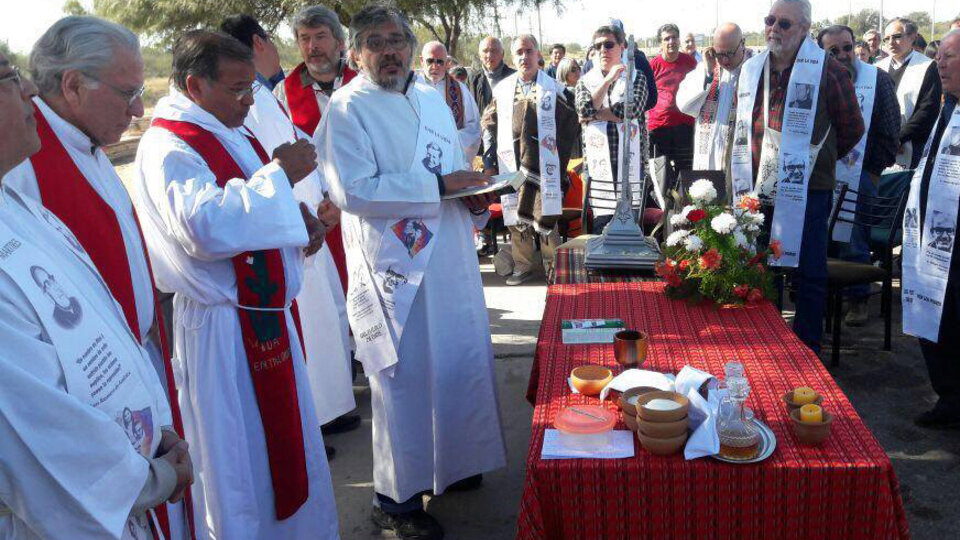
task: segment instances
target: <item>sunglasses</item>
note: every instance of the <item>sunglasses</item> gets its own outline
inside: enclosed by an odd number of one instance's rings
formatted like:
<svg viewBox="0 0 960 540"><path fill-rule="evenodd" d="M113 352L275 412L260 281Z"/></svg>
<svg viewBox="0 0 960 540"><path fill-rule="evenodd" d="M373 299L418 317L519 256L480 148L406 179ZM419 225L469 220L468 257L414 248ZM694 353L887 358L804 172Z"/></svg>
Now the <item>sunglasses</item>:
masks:
<svg viewBox="0 0 960 540"><path fill-rule="evenodd" d="M607 40L602 42L596 43L593 46L594 49L598 51L602 49L606 50L610 50L614 48L617 44L615 42Z"/></svg>
<svg viewBox="0 0 960 540"><path fill-rule="evenodd" d="M837 56L841 51L848 53L853 51L854 46L851 44L847 44L842 47L834 46L828 50L833 56Z"/></svg>
<svg viewBox="0 0 960 540"><path fill-rule="evenodd" d="M786 19L777 19L774 15L769 15L764 18L764 22L767 27L771 27L776 24L780 29L785 31L790 29L794 23Z"/></svg>
<svg viewBox="0 0 960 540"><path fill-rule="evenodd" d="M901 40L904 36L904 34L902 33L898 33L894 34L891 34L883 37L883 41L886 42L890 42L895 40L897 41Z"/></svg>
<svg viewBox="0 0 960 540"><path fill-rule="evenodd" d="M423 60L429 65L442 65L446 63L445 59L432 58L428 58Z"/></svg>
<svg viewBox="0 0 960 540"><path fill-rule="evenodd" d="M375 35L373 36L369 36L365 41L365 45L371 52L378 53L383 51L387 46L398 51L403 49L407 46L408 42L406 37L402 35L393 35L386 37Z"/></svg>

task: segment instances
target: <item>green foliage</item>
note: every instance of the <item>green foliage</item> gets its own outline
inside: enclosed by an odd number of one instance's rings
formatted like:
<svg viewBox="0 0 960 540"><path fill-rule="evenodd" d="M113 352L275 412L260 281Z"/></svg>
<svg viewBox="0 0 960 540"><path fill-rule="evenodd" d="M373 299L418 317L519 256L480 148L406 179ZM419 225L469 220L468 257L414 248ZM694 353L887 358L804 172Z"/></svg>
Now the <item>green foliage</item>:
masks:
<svg viewBox="0 0 960 540"><path fill-rule="evenodd" d="M67 0L63 6L63 11L65 15L70 15L81 16L90 14L87 9L83 6L79 0Z"/></svg>
<svg viewBox="0 0 960 540"><path fill-rule="evenodd" d="M0 41L0 54L6 57L11 64L19 68L24 72L27 68L27 59L24 57L13 52L6 41Z"/></svg>

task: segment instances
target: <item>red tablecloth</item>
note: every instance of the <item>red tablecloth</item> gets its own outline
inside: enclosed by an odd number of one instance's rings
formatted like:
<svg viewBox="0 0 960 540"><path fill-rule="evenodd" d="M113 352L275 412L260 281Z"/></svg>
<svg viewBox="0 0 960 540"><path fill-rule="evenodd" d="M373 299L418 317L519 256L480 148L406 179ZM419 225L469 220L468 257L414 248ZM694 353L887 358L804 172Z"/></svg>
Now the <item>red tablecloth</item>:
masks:
<svg viewBox="0 0 960 540"><path fill-rule="evenodd" d="M549 291L531 378L535 406L525 482L518 522L518 539L775 538L806 540L814 538L909 538L909 532L893 468L884 451L819 360L795 338L772 305L735 309L692 306L663 296L661 282L555 285ZM753 391L747 405L777 434L777 449L769 459L754 465L732 465L706 458L686 462L681 455L662 457L650 455L637 444L634 458L611 460L540 460L543 435L561 409L569 404L596 403L597 399L571 394L565 379L573 367L591 362L616 367L611 345L562 345L560 327L562 318L622 317L630 327L647 330L652 337L645 369L676 373L685 363L721 376L726 361L742 361ZM836 416L830 438L820 447L799 446L795 441L781 395L799 385L810 385L824 396L823 406ZM606 405L616 411L615 405L608 399Z"/></svg>
<svg viewBox="0 0 960 540"><path fill-rule="evenodd" d="M570 248L561 248L557 250L555 262L554 284L596 283L619 282L632 282L656 279L652 271L643 273L616 271L589 271L584 264L584 249L580 246Z"/></svg>

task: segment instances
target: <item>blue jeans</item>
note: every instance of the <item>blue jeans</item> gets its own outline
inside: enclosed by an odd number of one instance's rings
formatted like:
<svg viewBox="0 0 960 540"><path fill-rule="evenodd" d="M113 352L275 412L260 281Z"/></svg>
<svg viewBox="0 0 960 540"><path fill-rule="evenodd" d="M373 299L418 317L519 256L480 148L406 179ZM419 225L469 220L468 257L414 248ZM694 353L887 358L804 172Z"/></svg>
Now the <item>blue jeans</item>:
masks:
<svg viewBox="0 0 960 540"><path fill-rule="evenodd" d="M858 225L854 225L852 229L849 243L837 243L838 248L837 255L840 259L852 262L869 264L871 260L869 241L869 227ZM858 191L860 195L877 197L878 187L866 171L862 171ZM858 284L846 288L844 292L847 298L856 299L864 299L869 297L870 291L870 284ZM871 213L869 206L862 198L858 198L857 205L857 211ZM857 221L871 222L870 218L863 217ZM844 216L849 218L849 213Z"/></svg>
<svg viewBox="0 0 960 540"><path fill-rule="evenodd" d="M797 267L793 273L793 281L797 291L793 329L797 336L816 353L820 352L823 329L823 318L826 305L827 274L827 228L833 192L825 190L809 190L803 226L802 246Z"/></svg>

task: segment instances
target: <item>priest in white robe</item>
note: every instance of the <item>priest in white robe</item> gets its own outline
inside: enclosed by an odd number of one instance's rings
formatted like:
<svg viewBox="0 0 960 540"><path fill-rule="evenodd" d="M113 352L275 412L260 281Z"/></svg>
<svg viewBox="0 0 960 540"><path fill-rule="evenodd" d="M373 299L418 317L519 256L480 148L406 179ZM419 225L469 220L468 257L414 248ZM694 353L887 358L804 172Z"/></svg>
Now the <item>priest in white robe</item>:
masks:
<svg viewBox="0 0 960 540"><path fill-rule="evenodd" d="M421 69L418 75L418 81L430 86L442 96L452 112L456 124L466 163L470 165L481 144L480 114L474 98L466 86L452 77L447 71L447 51L443 44L435 40L424 45L421 54Z"/></svg>
<svg viewBox="0 0 960 540"><path fill-rule="evenodd" d="M344 292L328 245L325 241L319 252L305 260L303 286L297 299L303 334L307 371L318 419L323 424L333 421L356 408L352 385L351 352ZM282 145L310 137L293 124L286 110L265 84L256 85L253 104L244 123L269 154ZM293 187L294 196L315 212L320 208L326 210L318 216L329 229L339 222L340 212L325 196L329 189L324 186L320 170L316 169ZM229 34L248 46L258 31L263 33L262 41L273 45L269 36L250 16L242 16L253 23L246 25L221 25L230 28ZM255 65L261 65L258 49L252 46ZM345 419L359 425L360 419L357 414ZM333 457L334 448L326 446L328 459Z"/></svg>
<svg viewBox="0 0 960 540"><path fill-rule="evenodd" d="M187 440L198 454L194 501L197 535L202 538L338 538L338 527L330 477L305 370L293 301L301 289L304 256L317 251L324 234L322 224L294 196L292 186L317 167L312 145L304 141L276 148L271 162L259 142L242 127L253 99L255 72L250 49L225 34L199 30L186 33L173 48L173 88L156 106L152 126L143 136L137 155L134 195L160 290L174 292L175 371L177 375Z"/></svg>
<svg viewBox="0 0 960 540"><path fill-rule="evenodd" d="M375 507L373 520L403 537L442 538L442 526L423 510L422 493L480 486L480 474L505 465L505 450L498 409L492 345L479 270L472 240L474 230L487 222L489 199L443 200L442 194L486 183L488 178L466 170L457 130L446 104L437 93L415 82L410 66L417 40L402 15L392 7L370 6L352 16L351 47L363 73L333 95L314 138L333 201L341 208L350 279L347 305L357 345L357 356L370 380L373 429Z"/></svg>
<svg viewBox="0 0 960 540"><path fill-rule="evenodd" d="M143 63L137 37L130 31L114 23L94 17L65 17L49 28L36 43L31 55L34 77L40 85L40 95L34 99L42 149L7 174L6 185L39 202L67 225L87 252L121 307L131 329L147 351L170 397L175 429L183 435L170 361L168 343L138 220L127 192L102 146L117 142L133 118L142 116ZM190 537L188 517L181 504L158 510L164 537L176 539ZM82 65L85 72L75 68Z"/></svg>
<svg viewBox="0 0 960 540"><path fill-rule="evenodd" d="M5 174L40 148L30 98L37 90L0 53L0 182L0 363L0 517L0 537L22 539L63 538L151 539L152 508L168 500L178 501L191 481L192 469L186 444L172 431L170 410L159 379L147 354L129 328L123 312L76 238L58 218L34 201L6 186Z"/></svg>

